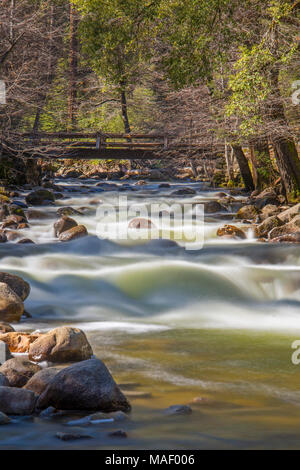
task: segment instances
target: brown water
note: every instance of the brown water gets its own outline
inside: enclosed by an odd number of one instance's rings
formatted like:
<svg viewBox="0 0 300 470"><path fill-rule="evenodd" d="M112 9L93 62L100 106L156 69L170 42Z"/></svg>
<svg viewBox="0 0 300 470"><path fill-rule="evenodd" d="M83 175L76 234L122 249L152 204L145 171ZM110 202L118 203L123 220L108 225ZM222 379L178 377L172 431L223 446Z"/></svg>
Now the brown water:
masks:
<svg viewBox="0 0 300 470"><path fill-rule="evenodd" d="M86 331L96 355L107 364L118 383L125 384L123 393L128 393L133 409L130 420L125 422L71 427L66 424L75 416L64 416L53 419L29 418L15 418L12 424L0 428L0 449L90 448L105 449L194 449L299 448L300 416L299 366L292 365L292 342L300 337L300 294L299 271L300 252L297 246L275 246L258 244L250 238L242 242L217 240L215 234L218 227L231 219L230 214L211 216L205 221L205 246L199 251L186 251L184 246L166 245L164 241L122 244L92 236L67 244L56 243L52 236L55 208L47 208L54 216L48 220L34 223L26 235L36 241L36 245L0 245L1 269L19 274L30 282L32 291L25 305L34 317L17 326L19 330L49 329L63 324L76 325ZM95 207L89 203L96 196L113 203L117 203L118 191L106 191L98 194L93 182L85 182L80 192L67 192L78 187L78 182L65 183L67 198L57 203L75 208L86 206L91 211L73 218L87 226L91 235L96 233ZM150 203L154 201L170 202L173 188L158 191L158 185L152 184L134 191L121 191L133 201ZM190 404L195 397L202 397L202 402L192 405L193 413L187 416L167 417L161 411L172 404ZM64 443L53 437L57 431L87 433L94 439ZM206 190L199 184L195 184L197 195L183 200L199 202L216 198L216 192ZM108 431L123 429L129 434L127 439L108 438ZM133 391L147 393L144 399L130 396Z"/></svg>

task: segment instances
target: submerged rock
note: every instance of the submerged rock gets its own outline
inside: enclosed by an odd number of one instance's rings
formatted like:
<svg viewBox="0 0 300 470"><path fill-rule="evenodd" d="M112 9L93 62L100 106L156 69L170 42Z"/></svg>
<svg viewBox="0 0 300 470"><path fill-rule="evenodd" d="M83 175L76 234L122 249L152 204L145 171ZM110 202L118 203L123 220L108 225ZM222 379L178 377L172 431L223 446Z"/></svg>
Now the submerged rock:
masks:
<svg viewBox="0 0 300 470"><path fill-rule="evenodd" d="M36 397L34 393L28 390L23 389L19 388L0 386L0 412L10 415L31 415L34 410L36 401Z"/></svg>
<svg viewBox="0 0 300 470"><path fill-rule="evenodd" d="M83 237L87 236L88 234L86 227L82 225L77 225L79 226L73 227L73 228L63 232L59 237L59 241L64 242L70 241Z"/></svg>
<svg viewBox="0 0 300 470"><path fill-rule="evenodd" d="M77 222L73 219L67 216L64 216L54 223L54 231L55 237L60 237L58 236L62 233L71 229L74 227L78 226Z"/></svg>
<svg viewBox="0 0 300 470"><path fill-rule="evenodd" d="M0 412L0 425L4 425L9 424L11 420L10 419L7 415L2 412Z"/></svg>
<svg viewBox="0 0 300 470"><path fill-rule="evenodd" d="M22 301L20 297L4 282L0 282L0 320L7 322L19 322L24 311L24 306Z"/></svg>
<svg viewBox="0 0 300 470"><path fill-rule="evenodd" d="M29 380L32 376L41 370L40 366L31 362L26 359L22 357L15 357L5 362L0 368L0 373L6 376L8 380L11 388L12 387L22 388Z"/></svg>
<svg viewBox="0 0 300 470"><path fill-rule="evenodd" d="M128 228L133 229L148 229L155 228L155 226L151 220L150 219L142 218L138 217L140 218L135 218L130 221L128 225Z"/></svg>
<svg viewBox="0 0 300 470"><path fill-rule="evenodd" d="M83 331L79 329L64 326L52 330L47 333L42 335L30 345L29 352L29 359L36 362L48 361L57 363L73 361L83 361L89 359L93 354L92 349Z"/></svg>
<svg viewBox="0 0 300 470"><path fill-rule="evenodd" d="M53 192L50 191L45 189L39 189L34 191L33 191L27 195L25 199L27 204L29 205L36 206L40 206L46 204L50 202L54 202L55 201L55 197L53 193Z"/></svg>
<svg viewBox="0 0 300 470"><path fill-rule="evenodd" d="M204 212L207 214L211 214L223 211L226 211L226 208L216 201L209 201L204 203Z"/></svg>
<svg viewBox="0 0 300 470"><path fill-rule="evenodd" d="M183 188L176 190L171 193L171 196L183 196L188 195L186 196L192 195L196 195L196 191L194 189L187 187L188 188Z"/></svg>
<svg viewBox="0 0 300 470"><path fill-rule="evenodd" d="M37 409L44 409L52 406L57 409L64 410L72 410L111 411L129 411L131 407L125 396L123 395L104 363L98 359L91 359L73 365L64 369L57 374L40 397L37 403Z"/></svg>
<svg viewBox="0 0 300 470"><path fill-rule="evenodd" d="M192 410L190 406L186 405L173 405L168 408L164 410L164 414L169 415L188 415L192 413Z"/></svg>

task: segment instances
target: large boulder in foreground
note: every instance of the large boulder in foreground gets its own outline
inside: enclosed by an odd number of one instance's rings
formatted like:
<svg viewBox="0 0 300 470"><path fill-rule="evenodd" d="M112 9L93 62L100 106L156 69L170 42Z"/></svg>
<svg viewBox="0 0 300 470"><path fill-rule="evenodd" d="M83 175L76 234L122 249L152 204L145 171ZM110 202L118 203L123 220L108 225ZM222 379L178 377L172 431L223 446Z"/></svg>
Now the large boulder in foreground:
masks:
<svg viewBox="0 0 300 470"><path fill-rule="evenodd" d="M67 216L64 216L54 223L54 231L55 237L59 237L62 233L75 227L78 226L77 222L73 219Z"/></svg>
<svg viewBox="0 0 300 470"><path fill-rule="evenodd" d="M0 282L0 321L11 322L19 322L24 312L24 307L23 302L19 296L4 282Z"/></svg>
<svg viewBox="0 0 300 470"><path fill-rule="evenodd" d="M27 195L25 199L27 204L33 206L39 206L47 204L49 202L53 202L55 201L55 197L53 193L53 192L50 191L45 189L40 189L33 191Z"/></svg>
<svg viewBox="0 0 300 470"><path fill-rule="evenodd" d="M29 295L30 291L30 287L29 283L25 281L20 277L16 275L11 274L4 272L0 272L0 282L2 283L6 283L20 298L23 302Z"/></svg>
<svg viewBox="0 0 300 470"><path fill-rule="evenodd" d="M22 357L15 357L5 362L0 368L0 373L6 376L8 380L11 388L12 387L22 388L29 380L32 376L41 370L41 367L38 365L33 363Z"/></svg>
<svg viewBox="0 0 300 470"><path fill-rule="evenodd" d="M79 225L72 228L61 233L61 235L59 237L59 241L65 242L70 241L83 237L87 236L88 234L86 227L82 225Z"/></svg>
<svg viewBox="0 0 300 470"><path fill-rule="evenodd" d="M300 203L293 206L290 208L285 210L278 215L278 218L284 222L284 223L288 223L289 222L298 215L300 214Z"/></svg>
<svg viewBox="0 0 300 470"><path fill-rule="evenodd" d="M84 332L80 329L64 326L52 330L47 333L42 335L30 345L29 352L29 359L35 362L39 362L48 361L56 363L83 361L91 358L93 352Z"/></svg>
<svg viewBox="0 0 300 470"><path fill-rule="evenodd" d="M24 389L8 387L4 386L0 386L0 411L6 414L11 415L31 415L34 410L37 397L32 391Z"/></svg>
<svg viewBox="0 0 300 470"><path fill-rule="evenodd" d="M111 412L112 411L121 411L128 412L131 408L129 403L126 398L120 390L110 373L102 361L98 359L91 359L73 365L64 369L57 374L40 397L37 403L37 409L44 409L51 406L57 409L64 410L78 410L101 411Z"/></svg>
<svg viewBox="0 0 300 470"><path fill-rule="evenodd" d="M41 395L59 371L60 370L55 368L51 367L50 368L46 368L35 374L27 383L24 387L25 389L33 391L36 395Z"/></svg>
<svg viewBox="0 0 300 470"><path fill-rule="evenodd" d="M295 233L300 231L300 215L299 215L295 217L291 220L291 221L283 225L273 228L269 233L269 239L272 239L277 238L284 235ZM278 215L279 220L281 220L279 217Z"/></svg>

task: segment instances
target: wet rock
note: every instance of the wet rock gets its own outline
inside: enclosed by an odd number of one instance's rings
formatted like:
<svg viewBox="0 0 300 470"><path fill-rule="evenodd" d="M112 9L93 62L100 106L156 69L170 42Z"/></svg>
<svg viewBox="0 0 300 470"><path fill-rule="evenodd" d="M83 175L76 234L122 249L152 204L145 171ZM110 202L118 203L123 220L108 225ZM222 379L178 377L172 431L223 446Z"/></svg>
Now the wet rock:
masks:
<svg viewBox="0 0 300 470"><path fill-rule="evenodd" d="M122 438L120 439L126 438L128 437L127 433L123 430L115 430L117 431L113 431L109 433L108 432L108 436L114 438Z"/></svg>
<svg viewBox="0 0 300 470"><path fill-rule="evenodd" d="M239 209L239 210L236 216L237 219L249 219L251 220L256 218L259 213L258 209L253 205L247 205Z"/></svg>
<svg viewBox="0 0 300 470"><path fill-rule="evenodd" d="M20 244L35 244L35 242L28 238L23 238L16 243Z"/></svg>
<svg viewBox="0 0 300 470"><path fill-rule="evenodd" d="M55 363L79 361L83 361L90 358L93 354L92 349L83 331L79 329L64 326L52 330L47 333L40 336L35 342L30 345L29 352L29 359L36 362L50 361Z"/></svg>
<svg viewBox="0 0 300 470"><path fill-rule="evenodd" d="M22 224L18 224L17 229L18 230L22 230L28 228L29 228L29 224L25 223L20 223Z"/></svg>
<svg viewBox="0 0 300 470"><path fill-rule="evenodd" d="M290 222L280 226L273 228L269 233L269 239L272 239L277 238L281 236L293 233L300 231L300 215L299 215L295 217L290 221Z"/></svg>
<svg viewBox="0 0 300 470"><path fill-rule="evenodd" d="M81 214L78 210L74 209L73 208L68 206L69 207L62 207L58 209L57 210L56 212L58 216L62 217L64 216L77 215L81 215Z"/></svg>
<svg viewBox="0 0 300 470"><path fill-rule="evenodd" d="M186 405L173 405L168 408L164 410L164 414L171 416L172 415L188 415L192 413L192 410L190 406Z"/></svg>
<svg viewBox="0 0 300 470"><path fill-rule="evenodd" d="M64 369L57 374L47 388L40 397L37 403L37 409L44 409L51 406L61 410L80 410L103 411L124 411L126 412L130 410L130 404L120 390L103 362L97 359L91 359L86 361L80 362Z"/></svg>
<svg viewBox="0 0 300 470"><path fill-rule="evenodd" d="M1 372L0 375L0 387L3 386L9 387L10 385L8 380L5 375L4 376ZM1 361L1 355L0 358L0 365L2 364Z"/></svg>
<svg viewBox="0 0 300 470"><path fill-rule="evenodd" d="M295 232L297 233L292 233L284 235L274 238L269 241L272 243L292 243L296 244L300 243L300 232Z"/></svg>
<svg viewBox="0 0 300 470"><path fill-rule="evenodd" d="M10 419L7 415L2 412L0 412L0 425L4 425L9 424L11 420ZM0 382L1 384L1 380Z"/></svg>
<svg viewBox="0 0 300 470"><path fill-rule="evenodd" d="M92 437L92 436L84 434L74 433L69 433L57 432L54 436L63 441L69 441L83 439L91 439Z"/></svg>
<svg viewBox="0 0 300 470"><path fill-rule="evenodd" d="M247 237L244 231L235 226L231 225L226 225L223 227L218 229L217 234L218 237L223 237L239 239L246 239Z"/></svg>
<svg viewBox="0 0 300 470"><path fill-rule="evenodd" d="M28 390L20 388L8 387L2 386L0 389L0 412L10 415L31 415L34 410L36 401L36 397L34 393Z"/></svg>
<svg viewBox="0 0 300 470"><path fill-rule="evenodd" d="M14 332L10 332L6 333L0 333L0 340L6 343L12 353L28 353L29 351L30 344L34 342L35 340L39 338L40 334L33 334Z"/></svg>
<svg viewBox="0 0 300 470"><path fill-rule="evenodd" d="M33 206L39 206L44 205L50 202L54 202L55 201L55 197L53 193L53 192L50 191L45 189L40 189L33 191L27 195L25 199L27 204Z"/></svg>
<svg viewBox="0 0 300 470"><path fill-rule="evenodd" d="M284 222L285 223L292 221L292 219L296 216L300 214L300 203L288 209L283 211L278 214L278 218Z"/></svg>
<svg viewBox="0 0 300 470"><path fill-rule="evenodd" d="M226 208L216 201L207 201L209 202L204 202L204 211L206 214L210 214L220 212L226 210Z"/></svg>
<svg viewBox="0 0 300 470"><path fill-rule="evenodd" d="M256 226L254 231L257 238L262 238L267 237L269 232L273 229L277 227L283 226L283 222L275 215L265 219L260 225Z"/></svg>
<svg viewBox="0 0 300 470"><path fill-rule="evenodd" d="M280 200L278 196L274 190L270 188L268 188L263 191L257 196L255 197L254 202L255 206L259 209L261 209L267 205L274 205L279 206L280 204Z"/></svg>
<svg viewBox="0 0 300 470"><path fill-rule="evenodd" d="M30 292L30 287L29 283L24 280L20 277L16 275L4 272L0 272L0 283L4 283L6 284L19 296L22 301L25 301L28 296L29 296Z"/></svg>
<svg viewBox="0 0 300 470"><path fill-rule="evenodd" d="M41 370L40 366L31 362L26 359L22 357L16 357L9 360L4 363L0 368L0 373L6 376L9 382L10 387L14 387L21 388L27 383L32 376Z"/></svg>
<svg viewBox="0 0 300 470"><path fill-rule="evenodd" d="M15 332L14 328L8 323L6 322L0 322L0 334L12 332Z"/></svg>
<svg viewBox="0 0 300 470"><path fill-rule="evenodd" d="M280 209L275 205L269 204L264 207L263 208L260 215L261 219L264 220L268 218L278 214L280 211Z"/></svg>
<svg viewBox="0 0 300 470"><path fill-rule="evenodd" d="M8 240L6 233L4 231L0 230L0 243L6 243Z"/></svg>
<svg viewBox="0 0 300 470"><path fill-rule="evenodd" d="M0 321L11 322L19 322L24 311L24 306L22 301L18 295L4 282L0 282Z"/></svg>
<svg viewBox="0 0 300 470"><path fill-rule="evenodd" d="M155 228L155 226L151 220L150 219L142 218L135 218L131 220L128 225L128 228L133 229L148 229Z"/></svg>
<svg viewBox="0 0 300 470"><path fill-rule="evenodd" d="M48 219L51 215L47 212L35 209L28 209L26 214L29 221L30 220L43 220Z"/></svg>
<svg viewBox="0 0 300 470"><path fill-rule="evenodd" d="M5 230L5 235L7 239L7 241L14 241L18 239L22 238L22 234L19 232L14 231L10 230Z"/></svg>
<svg viewBox="0 0 300 470"><path fill-rule="evenodd" d="M63 217L54 223L54 231L55 237L59 237L60 234L64 232L73 228L74 227L78 226L77 222L73 219L67 216L63 216Z"/></svg>
<svg viewBox="0 0 300 470"><path fill-rule="evenodd" d="M5 342L1 340L1 339L2 334L0 337L0 365L4 364L6 361L12 359L12 355L11 354L8 346Z"/></svg>
<svg viewBox="0 0 300 470"><path fill-rule="evenodd" d="M188 188L183 188L176 190L170 194L172 195L170 196L183 196L196 195L196 191L194 189L190 188L186 187Z"/></svg>
<svg viewBox="0 0 300 470"><path fill-rule="evenodd" d="M41 395L59 371L60 370L55 368L49 367L51 368L46 368L41 370L41 371L36 373L27 383L24 387L25 388L32 391L37 395Z"/></svg>
<svg viewBox="0 0 300 470"><path fill-rule="evenodd" d="M64 242L70 241L87 236L88 234L86 227L82 225L77 225L79 226L74 227L71 229L63 232L59 237L59 241Z"/></svg>

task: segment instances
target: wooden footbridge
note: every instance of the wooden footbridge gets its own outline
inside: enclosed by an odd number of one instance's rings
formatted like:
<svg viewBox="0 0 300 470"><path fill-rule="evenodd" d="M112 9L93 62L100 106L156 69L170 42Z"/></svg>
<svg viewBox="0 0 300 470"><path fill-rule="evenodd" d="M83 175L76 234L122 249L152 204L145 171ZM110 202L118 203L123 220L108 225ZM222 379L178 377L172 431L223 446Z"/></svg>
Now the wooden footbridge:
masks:
<svg viewBox="0 0 300 470"><path fill-rule="evenodd" d="M189 142L186 140L181 140L174 136L169 136L161 134L129 134L95 133L60 132L56 133L23 133L19 135L22 142L22 147L26 149L26 153L37 157L44 158L82 160L116 159L117 160L161 159L163 154L165 155L180 151L185 154L189 151L198 151L198 155L210 150L206 149L199 150L199 144Z"/></svg>
<svg viewBox="0 0 300 470"><path fill-rule="evenodd" d="M120 160L157 159L161 158L161 152L171 149L170 140L167 136L159 134L130 134L96 133L79 133L62 132L58 133L25 133L21 134L24 147L30 152L31 148L34 156L61 159L84 159L88 160L93 159L115 159Z"/></svg>

